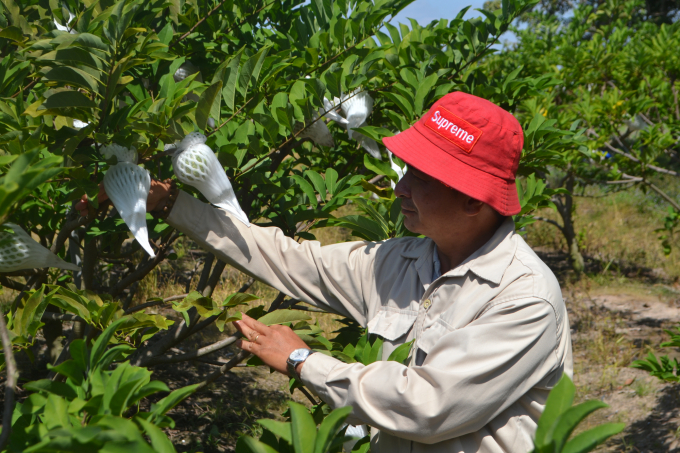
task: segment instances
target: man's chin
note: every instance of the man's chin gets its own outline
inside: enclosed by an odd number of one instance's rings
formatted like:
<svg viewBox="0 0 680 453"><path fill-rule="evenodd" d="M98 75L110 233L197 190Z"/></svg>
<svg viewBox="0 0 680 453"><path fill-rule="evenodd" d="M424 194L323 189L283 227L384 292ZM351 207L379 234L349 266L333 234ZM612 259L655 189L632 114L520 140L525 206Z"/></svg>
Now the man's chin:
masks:
<svg viewBox="0 0 680 453"><path fill-rule="evenodd" d="M418 228L419 224L419 223L416 216L412 216L405 216L404 219L404 227L413 233L419 234Z"/></svg>

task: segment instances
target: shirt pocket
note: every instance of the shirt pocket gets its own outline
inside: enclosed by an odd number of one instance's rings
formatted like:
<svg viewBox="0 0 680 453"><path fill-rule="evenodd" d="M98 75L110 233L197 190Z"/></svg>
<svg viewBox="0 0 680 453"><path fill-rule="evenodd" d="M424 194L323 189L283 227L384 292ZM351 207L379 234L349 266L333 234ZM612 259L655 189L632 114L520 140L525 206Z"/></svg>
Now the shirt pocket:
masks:
<svg viewBox="0 0 680 453"><path fill-rule="evenodd" d="M389 341L395 341L408 333L414 324L417 318L417 311L405 309L399 309L388 307L383 307L374 318L368 322L367 326L369 334L376 334Z"/></svg>
<svg viewBox="0 0 680 453"><path fill-rule="evenodd" d="M416 346L427 354L433 349L437 342L441 340L446 335L456 329L440 318L438 318L431 326L422 332L420 338L418 338Z"/></svg>

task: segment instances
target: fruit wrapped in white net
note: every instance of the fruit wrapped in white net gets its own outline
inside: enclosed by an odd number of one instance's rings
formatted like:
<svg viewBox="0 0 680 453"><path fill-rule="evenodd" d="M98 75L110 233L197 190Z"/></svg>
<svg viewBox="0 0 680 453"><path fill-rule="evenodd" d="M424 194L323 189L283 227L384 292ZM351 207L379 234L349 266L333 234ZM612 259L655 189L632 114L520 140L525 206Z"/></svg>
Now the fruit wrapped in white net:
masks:
<svg viewBox="0 0 680 453"><path fill-rule="evenodd" d="M343 101L341 107L343 113L347 121L348 134L349 138L355 138L354 135L358 133L351 129L365 125L367 119L371 114L373 107L373 98L365 91L361 91L358 89L352 93L343 97Z"/></svg>
<svg viewBox="0 0 680 453"><path fill-rule="evenodd" d="M123 146L116 144L108 144L110 145L105 145L100 148L100 152L106 159L110 159L112 156L116 156L118 162L127 162L135 164L137 163L138 155L135 147L127 148Z"/></svg>
<svg viewBox="0 0 680 453"><path fill-rule="evenodd" d="M210 203L224 209L232 214L246 225L250 227L250 222L236 199L234 191L230 182L215 154L205 143L205 137L198 133L192 133L187 136L178 146L172 158L175 175L182 182L198 189Z"/></svg>
<svg viewBox="0 0 680 453"><path fill-rule="evenodd" d="M309 138L318 145L330 147L334 147L334 141L330 131L323 118L319 119L318 115L314 115L310 121L310 125L299 134L298 137L303 138ZM296 123L295 132L296 133L305 126L300 123Z"/></svg>
<svg viewBox="0 0 680 453"><path fill-rule="evenodd" d="M122 218L141 246L152 257L156 257L148 240L148 231L146 221L146 207L150 186L150 176L148 171L131 162L121 162L109 168L103 181L106 192Z"/></svg>
<svg viewBox="0 0 680 453"><path fill-rule="evenodd" d="M398 179L399 180L403 178L404 174L404 170L395 163L392 158L393 154L388 149L388 156L391 168L397 173ZM390 182L392 189L395 189L396 185L396 183L392 181L390 181Z"/></svg>
<svg viewBox="0 0 680 453"><path fill-rule="evenodd" d="M12 229L15 233L0 232L0 272L8 272L27 269L53 267L75 271L79 271L81 268L74 264L66 262L34 240L22 228L15 224L11 223L5 223L4 225Z"/></svg>
<svg viewBox="0 0 680 453"><path fill-rule="evenodd" d="M323 100L324 105L324 109L319 112L325 116L325 117L338 123L338 124L345 125L348 123L346 119L341 116L336 110L341 102L339 98L334 98L332 102L325 98Z"/></svg>

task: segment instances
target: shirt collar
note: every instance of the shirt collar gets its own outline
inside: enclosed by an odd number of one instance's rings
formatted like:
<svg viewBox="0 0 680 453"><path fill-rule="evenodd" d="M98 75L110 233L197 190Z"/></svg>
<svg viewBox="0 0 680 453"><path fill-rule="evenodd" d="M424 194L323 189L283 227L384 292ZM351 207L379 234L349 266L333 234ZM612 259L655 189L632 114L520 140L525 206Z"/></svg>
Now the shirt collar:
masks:
<svg viewBox="0 0 680 453"><path fill-rule="evenodd" d="M515 255L517 244L514 235L514 221L509 216L497 230L490 240L477 250L458 266L444 274L444 276L463 276L469 271L481 278L495 284L499 284L505 272ZM414 245L401 253L404 258L417 259L416 265L420 274L429 274L420 276L424 283L431 283L432 263L435 245L430 238L420 241L415 241Z"/></svg>

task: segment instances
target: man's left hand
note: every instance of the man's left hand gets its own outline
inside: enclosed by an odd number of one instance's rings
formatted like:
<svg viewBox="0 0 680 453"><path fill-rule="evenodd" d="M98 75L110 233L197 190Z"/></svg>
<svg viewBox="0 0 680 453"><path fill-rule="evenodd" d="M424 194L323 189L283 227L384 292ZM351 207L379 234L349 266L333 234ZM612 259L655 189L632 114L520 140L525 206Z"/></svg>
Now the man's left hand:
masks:
<svg viewBox="0 0 680 453"><path fill-rule="evenodd" d="M243 313L242 320L233 322L237 329L244 335L245 339L236 341L237 346L259 357L264 363L282 374L288 375L286 362L291 353L296 349L305 348L309 348L303 340L288 327L279 325L267 326L248 316ZM303 364L298 366L297 371L299 374Z"/></svg>

